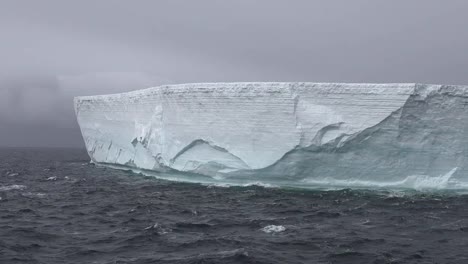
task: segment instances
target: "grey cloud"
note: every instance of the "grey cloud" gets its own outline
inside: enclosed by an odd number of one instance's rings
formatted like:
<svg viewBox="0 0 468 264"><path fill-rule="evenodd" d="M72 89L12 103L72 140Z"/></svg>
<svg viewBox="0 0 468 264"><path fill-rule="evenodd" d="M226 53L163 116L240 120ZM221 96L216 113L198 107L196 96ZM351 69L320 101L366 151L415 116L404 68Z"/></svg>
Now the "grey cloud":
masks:
<svg viewBox="0 0 468 264"><path fill-rule="evenodd" d="M264 0L208 1L153 0L125 1L121 0L79 1L45 0L40 1L2 0L0 7L0 145L82 146L75 122L71 100L72 96L127 91L165 83L230 81L307 81L330 82L414 82L468 84L468 54L465 50L468 45L467 15L468 2L463 0L442 1L438 0L352 0L296 0L292 1Z"/></svg>

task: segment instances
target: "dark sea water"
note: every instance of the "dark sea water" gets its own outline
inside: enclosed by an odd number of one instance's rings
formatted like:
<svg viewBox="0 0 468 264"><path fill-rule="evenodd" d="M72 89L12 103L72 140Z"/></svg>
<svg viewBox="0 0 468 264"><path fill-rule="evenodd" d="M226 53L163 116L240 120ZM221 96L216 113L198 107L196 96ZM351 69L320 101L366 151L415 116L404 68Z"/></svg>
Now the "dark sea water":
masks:
<svg viewBox="0 0 468 264"><path fill-rule="evenodd" d="M84 150L48 149L1 149L0 157L0 263L305 263L468 263L468 195L440 191L436 193L406 192L386 190L335 190L331 191L265 188L257 186L243 187L219 187L196 184L170 182L128 172L91 165Z"/></svg>

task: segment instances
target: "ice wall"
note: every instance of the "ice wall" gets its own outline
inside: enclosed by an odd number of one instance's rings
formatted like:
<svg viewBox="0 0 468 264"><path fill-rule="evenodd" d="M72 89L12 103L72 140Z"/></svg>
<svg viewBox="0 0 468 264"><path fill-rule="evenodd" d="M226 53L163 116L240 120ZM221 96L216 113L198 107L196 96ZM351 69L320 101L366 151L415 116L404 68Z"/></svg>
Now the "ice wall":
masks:
<svg viewBox="0 0 468 264"><path fill-rule="evenodd" d="M160 86L128 93L75 98L75 109L88 152L92 160L97 163L122 165L146 170L161 171L176 170L210 176L219 179L244 179L306 184L328 179L366 181L370 180L385 181L403 180L412 175L436 176L464 172L467 163L468 149L468 87L412 84L340 84L318 83L207 83Z"/></svg>

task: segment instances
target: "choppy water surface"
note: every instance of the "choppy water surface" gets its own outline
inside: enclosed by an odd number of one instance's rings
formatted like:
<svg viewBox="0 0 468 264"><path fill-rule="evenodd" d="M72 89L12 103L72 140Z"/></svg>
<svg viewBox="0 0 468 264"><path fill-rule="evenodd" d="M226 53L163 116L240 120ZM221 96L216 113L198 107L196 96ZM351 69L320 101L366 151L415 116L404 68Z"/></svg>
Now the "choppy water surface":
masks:
<svg viewBox="0 0 468 264"><path fill-rule="evenodd" d="M0 157L0 263L391 263L468 263L468 196L461 193L376 190L335 190L331 191L265 188L257 186L241 187L223 187L165 181L128 172L99 167L89 164L87 154L81 150L1 149Z"/></svg>

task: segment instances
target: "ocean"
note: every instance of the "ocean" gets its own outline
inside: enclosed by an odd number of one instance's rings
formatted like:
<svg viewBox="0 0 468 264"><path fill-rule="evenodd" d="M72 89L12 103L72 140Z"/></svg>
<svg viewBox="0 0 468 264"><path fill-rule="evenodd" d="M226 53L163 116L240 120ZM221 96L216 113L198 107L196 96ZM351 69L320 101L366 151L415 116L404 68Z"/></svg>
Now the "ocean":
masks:
<svg viewBox="0 0 468 264"><path fill-rule="evenodd" d="M167 181L131 172L96 166L90 163L86 151L79 149L50 149L0 148L0 263L107 263L325 263L468 263L468 194L448 190L428 191L385 189L320 189L280 188L260 186L225 186Z"/></svg>

